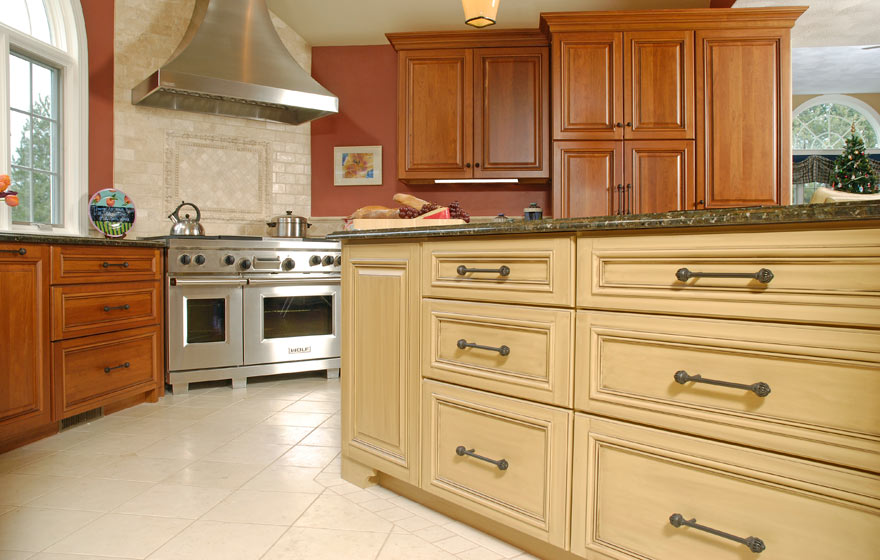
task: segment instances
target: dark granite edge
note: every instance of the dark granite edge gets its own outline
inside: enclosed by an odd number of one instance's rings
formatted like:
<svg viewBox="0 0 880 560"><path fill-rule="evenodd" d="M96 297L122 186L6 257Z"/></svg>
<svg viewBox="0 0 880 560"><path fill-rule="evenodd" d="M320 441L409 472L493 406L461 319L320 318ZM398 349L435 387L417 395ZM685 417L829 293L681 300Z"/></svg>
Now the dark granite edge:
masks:
<svg viewBox="0 0 880 560"><path fill-rule="evenodd" d="M870 220L880 220L880 200L862 201L776 207L750 207L618 216L604 216L584 218L549 219L529 222L519 221L507 223L492 222L473 224L376 230L341 231L328 234L327 239L380 239L535 233L555 233L624 230L641 230L675 228L735 226L740 225L819 223L824 222L848 222Z"/></svg>
<svg viewBox="0 0 880 560"><path fill-rule="evenodd" d="M109 239L97 237L81 236L53 235L47 235L11 232L0 232L0 243L38 243L60 245L80 245L126 247L140 247L161 248L165 246L164 241L129 240L121 239Z"/></svg>

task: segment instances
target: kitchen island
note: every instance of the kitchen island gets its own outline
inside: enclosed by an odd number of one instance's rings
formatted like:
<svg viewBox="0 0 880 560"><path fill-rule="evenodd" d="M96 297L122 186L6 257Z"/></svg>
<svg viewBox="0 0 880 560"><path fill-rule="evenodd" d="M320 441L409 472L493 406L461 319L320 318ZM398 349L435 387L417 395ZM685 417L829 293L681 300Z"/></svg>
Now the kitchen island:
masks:
<svg viewBox="0 0 880 560"><path fill-rule="evenodd" d="M762 558L872 558L880 544L880 210L876 201L824 205L740 209L335 233L343 243L342 477L361 486L378 483L508 541L543 558L743 559L761 553Z"/></svg>

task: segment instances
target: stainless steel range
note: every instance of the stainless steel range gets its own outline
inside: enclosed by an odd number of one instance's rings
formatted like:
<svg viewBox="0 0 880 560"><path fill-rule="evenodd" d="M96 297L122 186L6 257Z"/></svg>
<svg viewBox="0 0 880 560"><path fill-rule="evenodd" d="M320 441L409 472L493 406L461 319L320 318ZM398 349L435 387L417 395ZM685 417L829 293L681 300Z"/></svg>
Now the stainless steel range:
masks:
<svg viewBox="0 0 880 560"><path fill-rule="evenodd" d="M338 377L340 364L340 304L341 250L339 242L305 239L221 237L168 237L166 341L167 345L167 379L175 394L186 393L191 382L231 379L233 388L245 387L247 377L321 370L326 370L328 378Z"/></svg>

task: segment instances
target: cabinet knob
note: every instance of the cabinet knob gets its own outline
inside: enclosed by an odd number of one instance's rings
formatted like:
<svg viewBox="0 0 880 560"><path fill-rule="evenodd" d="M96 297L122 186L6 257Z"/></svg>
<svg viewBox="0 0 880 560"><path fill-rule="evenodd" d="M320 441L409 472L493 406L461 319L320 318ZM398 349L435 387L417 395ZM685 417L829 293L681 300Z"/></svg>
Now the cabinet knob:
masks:
<svg viewBox="0 0 880 560"><path fill-rule="evenodd" d="M466 163L465 166L466 168L470 168L471 166L471 164L470 163Z"/></svg>
<svg viewBox="0 0 880 560"><path fill-rule="evenodd" d="M475 162L475 167L478 168L480 167L480 163L478 161L476 164Z"/></svg>
<svg viewBox="0 0 880 560"><path fill-rule="evenodd" d="M623 123L619 122L615 124L615 127L620 128L624 127L623 126Z"/></svg>
<svg viewBox="0 0 880 560"><path fill-rule="evenodd" d="M628 127L632 127L632 122L627 122L625 126Z"/></svg>

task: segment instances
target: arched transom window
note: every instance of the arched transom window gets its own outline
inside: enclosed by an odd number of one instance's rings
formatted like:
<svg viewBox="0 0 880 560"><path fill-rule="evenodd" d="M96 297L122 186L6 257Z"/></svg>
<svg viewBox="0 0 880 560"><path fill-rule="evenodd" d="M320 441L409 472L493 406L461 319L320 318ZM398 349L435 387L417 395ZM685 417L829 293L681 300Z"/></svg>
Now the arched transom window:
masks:
<svg viewBox="0 0 880 560"><path fill-rule="evenodd" d="M852 126L855 125L856 133L862 137L868 149L880 148L880 118L871 107L858 99L842 95L824 95L809 100L797 108L794 112L792 123L792 146L794 150L843 150L846 138L849 134Z"/></svg>

